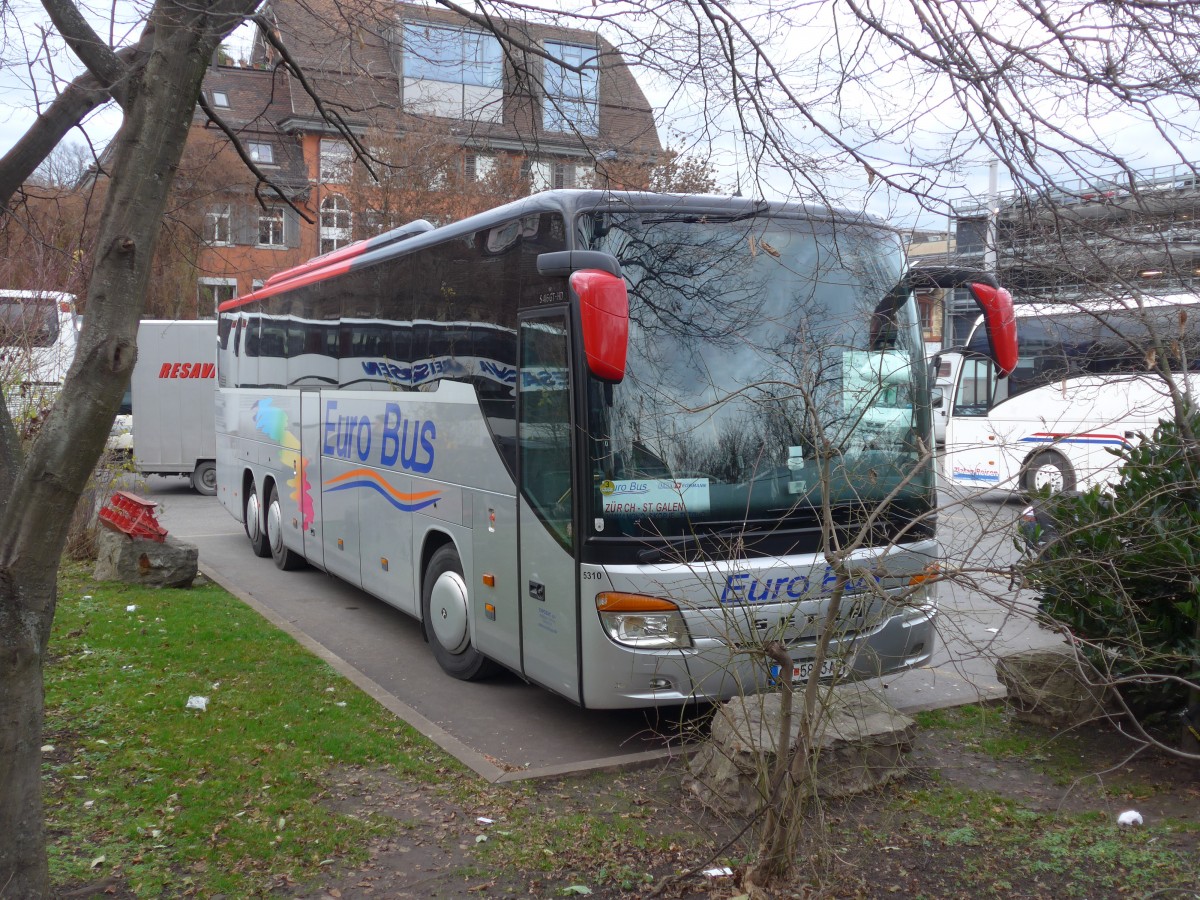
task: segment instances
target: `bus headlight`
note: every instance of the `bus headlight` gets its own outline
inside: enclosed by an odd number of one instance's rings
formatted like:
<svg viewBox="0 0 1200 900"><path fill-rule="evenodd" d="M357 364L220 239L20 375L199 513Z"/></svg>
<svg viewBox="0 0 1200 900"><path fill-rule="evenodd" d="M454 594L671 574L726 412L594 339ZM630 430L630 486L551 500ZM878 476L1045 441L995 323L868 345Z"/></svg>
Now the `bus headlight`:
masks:
<svg viewBox="0 0 1200 900"><path fill-rule="evenodd" d="M642 649L679 649L693 646L683 618L676 604L668 600L636 594L607 592L596 595L596 604L601 622L611 640L619 644Z"/></svg>

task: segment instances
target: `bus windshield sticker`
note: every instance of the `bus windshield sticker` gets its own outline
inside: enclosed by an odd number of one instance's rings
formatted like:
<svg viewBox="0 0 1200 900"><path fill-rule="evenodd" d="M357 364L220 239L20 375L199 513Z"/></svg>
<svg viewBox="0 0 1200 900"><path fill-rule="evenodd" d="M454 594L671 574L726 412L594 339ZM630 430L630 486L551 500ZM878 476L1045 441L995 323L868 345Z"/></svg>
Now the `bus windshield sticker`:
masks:
<svg viewBox="0 0 1200 900"><path fill-rule="evenodd" d="M912 368L909 357L901 351L848 351L843 354L843 396L844 408L859 433L866 437L877 436L892 440L898 440L911 425L913 413L911 391Z"/></svg>
<svg viewBox="0 0 1200 900"><path fill-rule="evenodd" d="M600 489L603 499L603 512L608 514L673 515L708 512L710 508L709 493L711 481L707 478L684 478L680 479L644 479L609 481L602 482Z"/></svg>

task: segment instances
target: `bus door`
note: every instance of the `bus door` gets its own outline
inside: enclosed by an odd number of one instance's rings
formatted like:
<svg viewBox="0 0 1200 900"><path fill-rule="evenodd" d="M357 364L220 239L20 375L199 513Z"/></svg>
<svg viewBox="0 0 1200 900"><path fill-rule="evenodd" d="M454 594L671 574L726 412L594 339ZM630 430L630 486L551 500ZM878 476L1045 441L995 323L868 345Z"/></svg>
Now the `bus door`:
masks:
<svg viewBox="0 0 1200 900"><path fill-rule="evenodd" d="M969 487L986 488L1000 487L1006 467L1000 457L1001 449L989 415L992 408L996 386L995 367L991 360L981 356L969 355L962 359L946 429L945 462L945 476L949 482Z"/></svg>
<svg viewBox="0 0 1200 900"><path fill-rule="evenodd" d="M517 400L519 556L522 670L525 676L574 700L579 701L578 648L579 611L576 574L573 504L578 488L573 482L574 462L568 317L565 309L551 313L540 311L522 318L519 325L518 394Z"/></svg>
<svg viewBox="0 0 1200 900"><path fill-rule="evenodd" d="M320 422L321 394L315 390L301 391L301 450L300 475L306 483L302 485L312 506L301 503L301 515L306 521L302 522L303 552L306 559L318 566L324 567L322 524L321 461L322 431Z"/></svg>

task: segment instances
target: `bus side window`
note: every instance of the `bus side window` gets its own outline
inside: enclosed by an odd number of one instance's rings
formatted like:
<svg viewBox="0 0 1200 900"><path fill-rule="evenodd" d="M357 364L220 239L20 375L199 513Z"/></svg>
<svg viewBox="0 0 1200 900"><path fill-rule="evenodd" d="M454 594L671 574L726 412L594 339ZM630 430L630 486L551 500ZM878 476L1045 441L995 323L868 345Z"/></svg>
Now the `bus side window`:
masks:
<svg viewBox="0 0 1200 900"><path fill-rule="evenodd" d="M956 394L953 415L958 416L975 417L986 416L989 410L994 382L992 365L989 360L978 358L963 359L960 371L959 384Z"/></svg>
<svg viewBox="0 0 1200 900"><path fill-rule="evenodd" d="M520 325L519 356L518 440L520 447L520 489L543 523L565 549L572 549L572 446L570 377L567 322L563 313L522 321Z"/></svg>

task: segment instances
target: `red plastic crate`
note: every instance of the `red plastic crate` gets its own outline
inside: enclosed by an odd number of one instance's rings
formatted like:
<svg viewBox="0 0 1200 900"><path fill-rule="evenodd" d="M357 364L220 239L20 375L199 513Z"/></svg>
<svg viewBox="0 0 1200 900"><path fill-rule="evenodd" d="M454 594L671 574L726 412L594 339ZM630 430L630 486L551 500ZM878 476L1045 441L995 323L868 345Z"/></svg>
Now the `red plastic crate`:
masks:
<svg viewBox="0 0 1200 900"><path fill-rule="evenodd" d="M141 538L164 542L168 532L158 522L155 514L156 502L147 500L129 492L119 491L112 495L108 504L99 511L99 519L106 527L133 538Z"/></svg>

